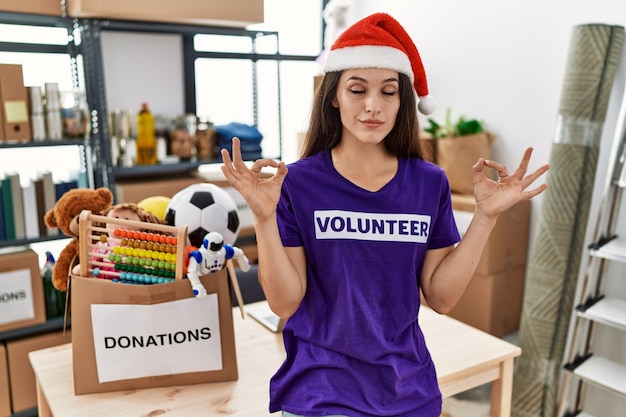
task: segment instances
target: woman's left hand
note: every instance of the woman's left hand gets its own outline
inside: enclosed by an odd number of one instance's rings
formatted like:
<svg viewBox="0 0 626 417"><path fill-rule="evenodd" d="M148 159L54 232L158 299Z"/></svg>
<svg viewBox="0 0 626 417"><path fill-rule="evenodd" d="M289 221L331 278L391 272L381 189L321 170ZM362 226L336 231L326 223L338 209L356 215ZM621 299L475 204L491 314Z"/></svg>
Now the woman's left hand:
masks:
<svg viewBox="0 0 626 417"><path fill-rule="evenodd" d="M548 185L544 183L531 190L525 191L528 187L549 169L549 164L543 165L530 174L526 175L533 148L527 148L517 169L512 174L508 174L506 167L498 162L481 158L473 167L474 177L474 194L477 206L487 217L494 218L520 201L530 199L538 195L547 189ZM498 180L488 179L484 171L485 167L490 168L497 172Z"/></svg>

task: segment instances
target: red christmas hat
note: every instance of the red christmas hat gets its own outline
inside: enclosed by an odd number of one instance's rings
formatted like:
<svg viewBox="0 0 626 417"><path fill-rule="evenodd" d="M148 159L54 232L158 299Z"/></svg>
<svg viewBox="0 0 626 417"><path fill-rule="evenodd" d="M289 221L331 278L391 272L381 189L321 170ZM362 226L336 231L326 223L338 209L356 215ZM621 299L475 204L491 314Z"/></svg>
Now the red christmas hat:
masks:
<svg viewBox="0 0 626 417"><path fill-rule="evenodd" d="M425 71L418 50L408 34L398 21L386 13L375 13L357 22L343 32L336 40L327 55L324 72L332 72L355 68L379 68L390 69L406 75L410 78L419 99L418 108L425 115L431 114L435 109L434 99L429 95Z"/></svg>

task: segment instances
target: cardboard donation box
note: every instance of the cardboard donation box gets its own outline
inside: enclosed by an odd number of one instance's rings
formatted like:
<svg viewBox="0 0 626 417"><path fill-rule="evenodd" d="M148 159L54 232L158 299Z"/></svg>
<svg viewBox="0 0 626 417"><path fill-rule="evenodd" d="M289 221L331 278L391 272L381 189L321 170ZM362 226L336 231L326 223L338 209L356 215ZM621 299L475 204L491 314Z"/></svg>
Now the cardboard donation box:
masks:
<svg viewBox="0 0 626 417"><path fill-rule="evenodd" d="M195 298L191 283L182 277L186 237L186 228L108 218L83 211L80 222L80 274L70 279L74 388L75 395L83 394L233 380L238 379L230 288L226 269L200 278L208 296ZM132 247L131 239L136 242L151 241L150 234L165 240L165 236L177 238L168 240L176 248L154 247L153 252L175 253L175 278L166 278L164 283L144 284L157 273L148 272L149 267L126 279L118 271L131 263L127 254L113 261L116 268L107 267L108 252L123 253L123 247ZM112 249L105 249L97 234L107 232L100 224L116 222L120 228L136 233L132 238L106 241ZM131 231L140 228L145 234ZM133 257L142 257L134 252ZM168 267L159 264L159 269Z"/></svg>
<svg viewBox="0 0 626 417"><path fill-rule="evenodd" d="M38 255L32 250L27 250L19 252L0 254L0 332L44 323L46 320L42 278L40 272Z"/></svg>

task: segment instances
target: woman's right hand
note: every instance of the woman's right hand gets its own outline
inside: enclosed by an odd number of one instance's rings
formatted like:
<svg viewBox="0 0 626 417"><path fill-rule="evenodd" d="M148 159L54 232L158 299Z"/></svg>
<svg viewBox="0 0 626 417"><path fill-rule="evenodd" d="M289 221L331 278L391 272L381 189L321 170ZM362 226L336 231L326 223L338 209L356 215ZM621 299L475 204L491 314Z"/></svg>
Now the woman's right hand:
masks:
<svg viewBox="0 0 626 417"><path fill-rule="evenodd" d="M256 223L263 223L274 216L281 192L281 187L288 170L284 162L277 162L271 159L257 159L250 168L244 163L241 153L239 138L235 137L232 140L232 160L226 148L221 150L223 162L221 169L228 181L243 197L252 211ZM276 172L271 177L261 178L261 170L266 167L276 168Z"/></svg>

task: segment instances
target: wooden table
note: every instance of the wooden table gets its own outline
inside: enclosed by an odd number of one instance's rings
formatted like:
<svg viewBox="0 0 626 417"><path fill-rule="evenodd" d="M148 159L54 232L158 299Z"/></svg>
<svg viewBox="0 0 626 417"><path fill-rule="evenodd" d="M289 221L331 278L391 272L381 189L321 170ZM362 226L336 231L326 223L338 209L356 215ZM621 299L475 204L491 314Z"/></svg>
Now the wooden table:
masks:
<svg viewBox="0 0 626 417"><path fill-rule="evenodd" d="M271 332L249 316L244 321L236 308L233 313L239 374L239 379L234 381L74 396L71 343L29 353L37 382L39 417L130 416L179 416L183 417L228 415L234 417L268 416L268 390L269 380L284 358L284 352L281 335ZM441 390L445 398L472 388L491 382L491 416L510 416L514 358L521 354L520 348L449 317L440 315L423 306L420 318L427 342L437 369Z"/></svg>

